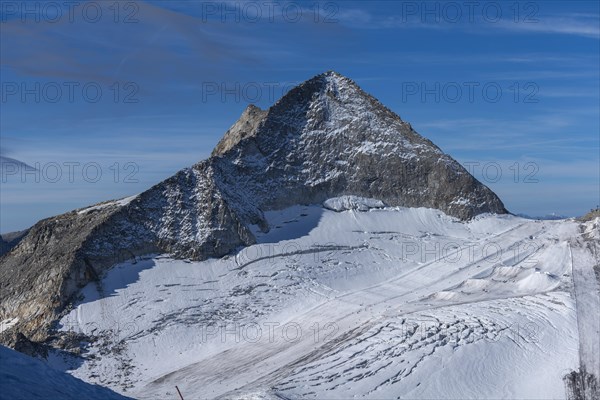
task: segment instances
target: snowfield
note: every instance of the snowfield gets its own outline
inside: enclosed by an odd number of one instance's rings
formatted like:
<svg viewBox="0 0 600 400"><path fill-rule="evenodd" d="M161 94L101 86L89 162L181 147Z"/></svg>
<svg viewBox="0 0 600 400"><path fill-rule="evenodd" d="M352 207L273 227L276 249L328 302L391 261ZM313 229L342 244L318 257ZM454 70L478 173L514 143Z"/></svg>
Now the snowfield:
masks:
<svg viewBox="0 0 600 400"><path fill-rule="evenodd" d="M0 391L2 399L21 400L45 400L49 399L76 400L84 399L91 400L125 400L130 399L101 386L88 384L65 373L48 367L44 362L15 351L4 346L0 346Z"/></svg>
<svg viewBox="0 0 600 400"><path fill-rule="evenodd" d="M50 364L88 382L99 384L134 398L153 399L177 398L176 385L186 399L207 398L466 398L565 398L563 376L580 367L580 352L590 368L597 368L598 352L598 286L593 272L594 256L576 221L532 221L508 215L483 215L465 223L432 209L386 208L375 199L333 198L325 206L298 206L266 214L271 230L264 234L256 227L257 244L240 250L235 256L198 262L174 259L166 255L151 256L115 266L101 281L84 287L82 299L61 321L61 330L83 333L93 338L79 359L55 351L49 358Z"/></svg>

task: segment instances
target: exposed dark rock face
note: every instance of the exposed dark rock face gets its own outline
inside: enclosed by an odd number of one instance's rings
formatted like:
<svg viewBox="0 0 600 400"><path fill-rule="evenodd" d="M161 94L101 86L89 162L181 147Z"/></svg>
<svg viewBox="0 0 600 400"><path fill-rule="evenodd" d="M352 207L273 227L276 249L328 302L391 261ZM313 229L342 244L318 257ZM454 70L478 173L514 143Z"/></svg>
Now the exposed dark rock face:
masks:
<svg viewBox="0 0 600 400"><path fill-rule="evenodd" d="M597 377L587 371L583 368L577 371L572 371L563 378L565 385L565 389L568 400L600 400L600 388Z"/></svg>
<svg viewBox="0 0 600 400"><path fill-rule="evenodd" d="M262 212L298 204L319 203L331 197L353 195L378 199L391 206L424 207L436 208L464 220L484 212L505 213L504 205L493 192L470 175L463 167L428 140L416 133L409 124L362 90L352 81L332 71L315 77L293 89L268 110L264 111L252 106L248 107L219 143L210 158L180 172L135 197L106 203L40 221L0 261L0 320L18 317L19 321L14 328L35 341L47 340L49 328L83 285L98 278L115 263L153 252L167 252L179 257L198 260L221 256L256 242L248 224L257 224L264 230L269 229Z"/></svg>
<svg viewBox="0 0 600 400"><path fill-rule="evenodd" d="M495 194L472 176L457 162L442 152L437 146L414 131L411 126L372 97L364 92L352 81L333 72L318 76L294 88L264 114L251 133L241 138L235 146L229 144L226 151L215 152L212 160L226 191L235 192L263 210L280 208L301 203L319 203L331 197L347 194L379 199L390 205L399 206L436 208L464 220L484 212L505 213L504 206Z"/></svg>
<svg viewBox="0 0 600 400"><path fill-rule="evenodd" d="M15 350L33 357L39 356L43 357L47 357L48 353L48 349L46 345L34 342L25 337L22 333L16 330L7 330L7 331L0 333L0 339L3 344Z"/></svg>

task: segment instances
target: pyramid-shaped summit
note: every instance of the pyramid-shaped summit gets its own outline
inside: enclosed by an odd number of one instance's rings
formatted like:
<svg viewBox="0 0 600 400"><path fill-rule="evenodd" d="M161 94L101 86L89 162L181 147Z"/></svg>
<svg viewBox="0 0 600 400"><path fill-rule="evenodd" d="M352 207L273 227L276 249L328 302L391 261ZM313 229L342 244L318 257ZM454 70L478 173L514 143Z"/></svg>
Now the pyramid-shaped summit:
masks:
<svg viewBox="0 0 600 400"><path fill-rule="evenodd" d="M451 215L465 219L484 212L501 213L506 212L502 203L494 193L475 179L458 163L412 129L411 125L362 90L351 80L335 72L331 71L316 76L294 88L265 112L254 107L246 110L240 120L227 133L213 153L214 163L230 187L246 199L250 199L262 210L285 207L289 205L319 203L328 198L348 194L380 199L388 205L437 208Z"/></svg>
<svg viewBox="0 0 600 400"><path fill-rule="evenodd" d="M350 195L378 199L390 206L423 207L437 208L452 216L467 219L481 213L506 213L503 204L493 192L474 178L458 163L416 132L398 116L362 90L352 80L332 71L316 76L294 88L266 111L250 105L216 147L210 158L180 172L135 197L72 212L38 222L12 250L0 258L1 299L0 318L5 319L20 315L17 329L36 341L48 338L48 328L81 287L116 263L142 254L167 253L196 260L224 255L256 241L249 226L255 223L265 231L269 228L263 212L299 204L318 204L329 198ZM13 339L4 337L0 341L10 344Z"/></svg>

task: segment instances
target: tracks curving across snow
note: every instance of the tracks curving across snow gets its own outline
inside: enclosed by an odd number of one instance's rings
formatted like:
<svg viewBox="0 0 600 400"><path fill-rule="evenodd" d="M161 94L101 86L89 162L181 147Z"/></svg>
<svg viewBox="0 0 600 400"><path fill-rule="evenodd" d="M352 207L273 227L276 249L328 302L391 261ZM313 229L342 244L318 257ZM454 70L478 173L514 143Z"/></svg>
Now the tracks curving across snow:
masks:
<svg viewBox="0 0 600 400"><path fill-rule="evenodd" d="M578 364L575 306L570 294L571 287L568 239L577 233L577 224L567 221L530 221L510 216L482 216L464 224L433 210L392 208L366 211L323 212L317 225L292 239L275 242L268 237L236 257L192 263L154 257L135 281L123 282L110 297L82 302L72 313L83 328L101 314L119 309L115 319L135 321L138 331L124 340L133 367L129 380L136 383L127 393L141 398L156 399L170 397L176 384L185 396L208 398L260 397L271 398L423 397L451 395L455 397L564 397L563 374ZM289 222L275 233L289 239L302 223L302 217L285 215L285 209L267 217ZM94 370L86 361L72 373L88 381ZM108 364L111 358L92 346L90 352L97 355L95 365ZM509 379L505 385L493 380L493 371ZM123 303L135 293L138 299L134 306ZM542 390L531 382L543 382ZM128 266L116 267L114 274Z"/></svg>

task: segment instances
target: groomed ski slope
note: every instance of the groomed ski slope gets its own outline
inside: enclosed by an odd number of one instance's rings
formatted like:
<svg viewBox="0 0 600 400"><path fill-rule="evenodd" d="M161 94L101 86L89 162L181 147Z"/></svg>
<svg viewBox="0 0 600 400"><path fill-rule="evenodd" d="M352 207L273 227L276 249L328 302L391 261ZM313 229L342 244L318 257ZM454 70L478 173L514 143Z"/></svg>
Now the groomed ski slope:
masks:
<svg viewBox="0 0 600 400"><path fill-rule="evenodd" d="M259 243L242 250L234 256L200 262L181 261L162 254L118 265L99 283L86 286L83 299L61 322L62 328L98 337L89 347L83 362L55 353L50 363L86 381L105 385L134 398L154 399L177 398L176 384L186 398L394 398L565 398L562 376L579 367L579 336L573 284L571 251L580 234L575 221L533 221L507 215L484 215L465 223L432 209L378 208L337 212L318 206L298 206L266 215L272 228L266 234L256 230ZM587 310L586 317L593 318L597 310ZM580 257L591 264L594 257Z"/></svg>

